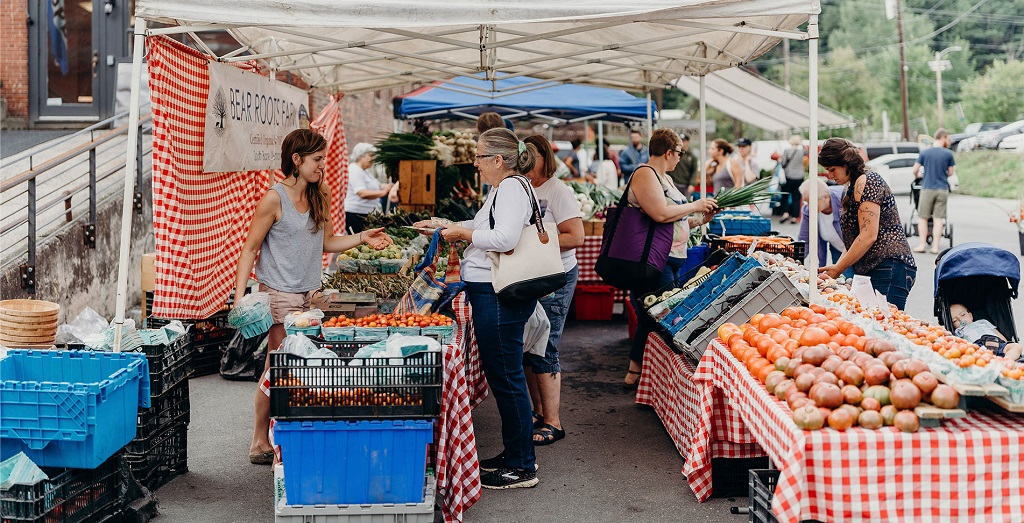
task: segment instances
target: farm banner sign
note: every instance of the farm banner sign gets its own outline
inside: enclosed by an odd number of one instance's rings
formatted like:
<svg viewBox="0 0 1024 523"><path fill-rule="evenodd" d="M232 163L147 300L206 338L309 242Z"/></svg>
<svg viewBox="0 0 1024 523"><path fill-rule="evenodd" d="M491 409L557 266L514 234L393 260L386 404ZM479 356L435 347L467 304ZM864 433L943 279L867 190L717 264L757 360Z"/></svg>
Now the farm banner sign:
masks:
<svg viewBox="0 0 1024 523"><path fill-rule="evenodd" d="M204 138L203 172L234 172L275 169L280 168L281 143L287 134L300 127L309 128L308 95L306 91L230 65L209 62L209 89Z"/></svg>

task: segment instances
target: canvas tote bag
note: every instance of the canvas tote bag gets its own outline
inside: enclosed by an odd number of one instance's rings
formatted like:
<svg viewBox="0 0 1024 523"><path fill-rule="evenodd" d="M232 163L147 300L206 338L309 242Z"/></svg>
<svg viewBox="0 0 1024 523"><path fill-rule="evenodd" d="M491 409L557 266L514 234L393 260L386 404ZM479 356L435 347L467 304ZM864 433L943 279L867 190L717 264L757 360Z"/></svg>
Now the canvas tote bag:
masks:
<svg viewBox="0 0 1024 523"><path fill-rule="evenodd" d="M654 290L657 286L668 259L673 239L673 223L656 223L640 209L628 205L628 195L633 176L631 176L617 206L608 210L600 253L594 270L607 283L621 289L643 292Z"/></svg>
<svg viewBox="0 0 1024 523"><path fill-rule="evenodd" d="M513 250L504 253L488 252L492 265L492 285L499 299L503 301L510 300L527 301L541 298L565 286L567 281L561 259L561 254L557 234L549 236L545 229L536 198L526 178L520 175L511 176L519 182L530 198L533 214L529 225L522 231L519 241ZM490 209L490 228L494 227L493 209L497 202L497 193Z"/></svg>

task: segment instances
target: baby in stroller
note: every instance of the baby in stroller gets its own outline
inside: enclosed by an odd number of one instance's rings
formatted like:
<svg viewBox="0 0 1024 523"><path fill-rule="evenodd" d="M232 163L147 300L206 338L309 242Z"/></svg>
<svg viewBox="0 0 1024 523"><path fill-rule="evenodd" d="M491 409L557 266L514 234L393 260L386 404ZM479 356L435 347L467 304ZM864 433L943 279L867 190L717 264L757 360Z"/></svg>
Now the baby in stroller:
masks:
<svg viewBox="0 0 1024 523"><path fill-rule="evenodd" d="M1019 343L1009 342L992 323L984 319L975 321L971 312L962 304L950 304L949 312L955 329L954 333L959 337L991 350L997 355L1013 360L1021 360L1023 346Z"/></svg>

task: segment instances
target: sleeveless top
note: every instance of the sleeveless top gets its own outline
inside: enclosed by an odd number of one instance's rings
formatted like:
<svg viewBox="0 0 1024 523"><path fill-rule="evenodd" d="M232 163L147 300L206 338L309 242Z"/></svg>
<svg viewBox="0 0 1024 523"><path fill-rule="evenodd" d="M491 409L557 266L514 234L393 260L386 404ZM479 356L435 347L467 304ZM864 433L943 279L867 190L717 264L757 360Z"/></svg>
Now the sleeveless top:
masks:
<svg viewBox="0 0 1024 523"><path fill-rule="evenodd" d="M682 218L673 223L673 241L669 256L675 258L686 258L687 252L687 245L690 234L690 229L687 217ZM679 205L685 203L685 198L673 183L665 181L664 177L655 171L655 173L662 188L666 199L666 203L670 205ZM628 198L628 204L632 207L637 208L641 208L633 192L632 188L630 188ZM646 167L651 168L645 164L639 167Z"/></svg>
<svg viewBox="0 0 1024 523"><path fill-rule="evenodd" d="M721 190L735 187L735 182L732 176L730 164L731 164L731 159L727 158L724 163L724 167L716 172L711 178L714 188L714 193L718 194Z"/></svg>
<svg viewBox="0 0 1024 523"><path fill-rule="evenodd" d="M880 175L873 171L869 171L864 174L866 181L861 202L857 202L854 196L853 182L850 183L842 200L842 210L840 222L844 242L848 250L860 233L858 210L863 201L876 203L880 207L879 226L877 239L863 256L854 265L855 274L866 275L885 259L893 259L902 262L913 268L917 268L898 213L898 208L890 189Z"/></svg>
<svg viewBox="0 0 1024 523"><path fill-rule="evenodd" d="M311 212L299 213L282 184L278 183L271 188L280 194L281 204L281 217L269 230L263 241L255 267L256 276L258 281L278 291L293 293L303 293L321 288L322 284L322 263L324 230L316 230Z"/></svg>

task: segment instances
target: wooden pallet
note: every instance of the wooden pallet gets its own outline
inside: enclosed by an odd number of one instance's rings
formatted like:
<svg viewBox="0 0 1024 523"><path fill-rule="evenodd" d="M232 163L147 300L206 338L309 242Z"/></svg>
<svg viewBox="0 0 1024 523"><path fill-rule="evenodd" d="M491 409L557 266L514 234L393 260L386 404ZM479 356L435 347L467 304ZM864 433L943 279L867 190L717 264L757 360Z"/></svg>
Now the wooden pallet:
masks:
<svg viewBox="0 0 1024 523"><path fill-rule="evenodd" d="M975 385L953 384L952 386L961 396L990 397L1000 397L1009 395L1009 391L1001 385L994 383L979 386ZM947 383L947 378L945 374L939 373L934 373L938 380L943 383Z"/></svg>
<svg viewBox="0 0 1024 523"><path fill-rule="evenodd" d="M1024 404L1012 403L1007 399L1002 397L989 397L988 399L992 402L1006 410L1013 413L1024 413Z"/></svg>
<svg viewBox="0 0 1024 523"><path fill-rule="evenodd" d="M914 413L918 416L921 427L928 428L936 427L940 426L942 420L951 419L963 418L967 416L966 411L960 408L952 409L942 409L929 404L922 404L914 408Z"/></svg>

